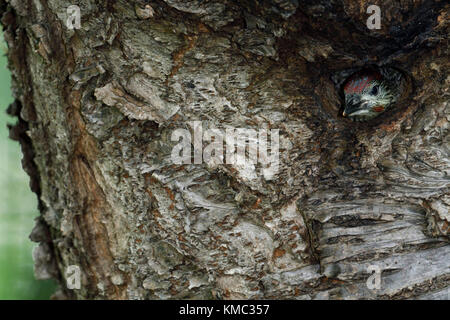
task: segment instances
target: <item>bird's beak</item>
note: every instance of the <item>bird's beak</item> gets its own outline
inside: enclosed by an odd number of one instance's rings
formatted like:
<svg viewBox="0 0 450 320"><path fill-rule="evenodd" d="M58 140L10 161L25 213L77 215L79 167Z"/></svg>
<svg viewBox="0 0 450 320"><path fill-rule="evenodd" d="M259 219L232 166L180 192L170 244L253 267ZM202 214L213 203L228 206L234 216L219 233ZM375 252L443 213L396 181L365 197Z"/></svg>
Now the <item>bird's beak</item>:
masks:
<svg viewBox="0 0 450 320"><path fill-rule="evenodd" d="M346 105L344 110L342 114L345 117L352 114L353 113L357 111L361 108L361 102L350 102L350 103Z"/></svg>

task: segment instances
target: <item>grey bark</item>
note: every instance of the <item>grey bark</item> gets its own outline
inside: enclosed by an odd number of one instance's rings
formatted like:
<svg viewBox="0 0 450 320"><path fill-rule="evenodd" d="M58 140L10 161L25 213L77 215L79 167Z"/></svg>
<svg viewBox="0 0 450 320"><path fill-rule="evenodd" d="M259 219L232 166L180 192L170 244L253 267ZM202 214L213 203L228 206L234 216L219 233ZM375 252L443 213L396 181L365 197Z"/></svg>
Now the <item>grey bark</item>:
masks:
<svg viewBox="0 0 450 320"><path fill-rule="evenodd" d="M240 1L186 1L0 0L16 101L8 110L19 118L10 135L22 143L25 169L30 173L32 190L38 194L41 215L30 238L41 243L35 254L37 277L53 277L61 281L60 297L84 299L164 299L175 298L226 299L244 298L303 299L448 299L450 274L449 217L450 200L449 97L448 23L449 5L442 1L298 1L294 0ZM171 141L172 132L180 128L191 130L190 121L202 121L203 130L210 128L280 129L280 166L274 177L263 176L260 166L197 164L175 165L170 155L177 142ZM369 64L396 67L405 72L409 85L395 110L369 123L354 123L340 116L340 83L350 73ZM374 31L366 27L368 4L379 4L382 15L382 28ZM72 264L82 268L81 290L68 290L65 269ZM70 30L66 23L70 4L81 8L81 29ZM368 289L370 266L381 269L381 288Z"/></svg>

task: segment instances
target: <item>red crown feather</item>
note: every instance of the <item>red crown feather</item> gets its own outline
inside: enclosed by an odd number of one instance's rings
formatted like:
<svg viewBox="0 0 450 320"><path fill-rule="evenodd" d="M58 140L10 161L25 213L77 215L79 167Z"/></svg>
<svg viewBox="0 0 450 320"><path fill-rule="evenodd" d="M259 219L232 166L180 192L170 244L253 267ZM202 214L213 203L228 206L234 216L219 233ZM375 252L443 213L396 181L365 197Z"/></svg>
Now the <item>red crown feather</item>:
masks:
<svg viewBox="0 0 450 320"><path fill-rule="evenodd" d="M376 80L381 80L383 76L379 73L375 71L366 71L364 72L358 73L350 77L350 78L346 83L344 87L344 92L347 94L357 93L361 93L370 83L371 81Z"/></svg>

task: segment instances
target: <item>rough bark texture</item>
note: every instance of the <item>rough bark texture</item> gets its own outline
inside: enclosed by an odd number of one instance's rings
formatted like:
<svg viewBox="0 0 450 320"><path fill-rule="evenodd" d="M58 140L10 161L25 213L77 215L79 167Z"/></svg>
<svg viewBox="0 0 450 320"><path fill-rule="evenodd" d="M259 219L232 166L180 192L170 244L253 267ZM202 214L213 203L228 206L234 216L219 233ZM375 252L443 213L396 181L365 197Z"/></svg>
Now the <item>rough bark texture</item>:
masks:
<svg viewBox="0 0 450 320"><path fill-rule="evenodd" d="M449 6L445 1L414 0L386 1L209 0L99 1L89 0L0 0L16 103L8 110L20 120L11 130L12 137L22 142L25 168L31 176L31 188L39 195L41 216L30 238L41 243L35 254L37 276L59 278L64 296L74 298L143 299L190 298L215 299L254 298L297 299L448 298L450 277L449 214L450 203L449 94L448 58ZM190 127L189 121L202 121L203 129L228 127L280 129L280 169L273 178L263 176L259 167L203 164L175 165L171 160L173 130ZM367 124L354 123L338 115L343 102L339 86L349 73L368 65L396 66L406 74L409 84L396 110ZM79 265L82 271L82 289L73 291L65 289L64 270L69 265ZM381 30L368 30L366 9L371 3L381 6ZM68 6L75 4L81 8L81 30L69 30L66 25ZM381 288L373 291L366 287L370 264L383 269Z"/></svg>

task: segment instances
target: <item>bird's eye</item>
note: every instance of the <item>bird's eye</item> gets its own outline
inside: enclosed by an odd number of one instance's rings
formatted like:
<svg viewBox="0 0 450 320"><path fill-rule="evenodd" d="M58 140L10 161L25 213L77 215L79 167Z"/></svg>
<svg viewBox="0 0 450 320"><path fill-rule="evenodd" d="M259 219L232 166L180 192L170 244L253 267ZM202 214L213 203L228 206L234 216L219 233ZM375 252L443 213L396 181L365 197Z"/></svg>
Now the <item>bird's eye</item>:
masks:
<svg viewBox="0 0 450 320"><path fill-rule="evenodd" d="M372 95L377 95L378 93L378 85L375 85L372 89L370 93Z"/></svg>

